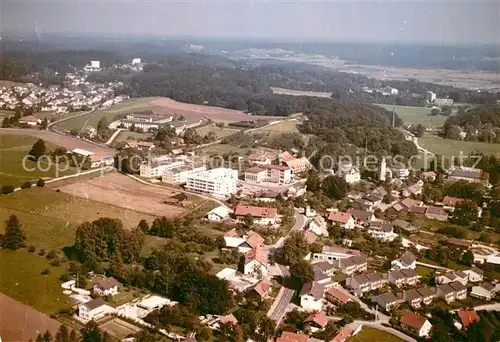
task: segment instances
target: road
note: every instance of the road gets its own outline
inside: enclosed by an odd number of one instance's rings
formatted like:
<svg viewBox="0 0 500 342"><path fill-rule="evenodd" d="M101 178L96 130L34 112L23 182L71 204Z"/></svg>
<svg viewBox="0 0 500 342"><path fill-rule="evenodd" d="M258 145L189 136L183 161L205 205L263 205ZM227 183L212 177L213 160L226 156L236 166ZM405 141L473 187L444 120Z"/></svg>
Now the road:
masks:
<svg viewBox="0 0 500 342"><path fill-rule="evenodd" d="M295 291L291 289L285 287L281 287L272 305L268 311L267 314L268 317L276 321L277 326L280 324L284 317L288 306L293 297L294 297Z"/></svg>
<svg viewBox="0 0 500 342"><path fill-rule="evenodd" d="M285 240L294 232L295 232L299 231L303 229L307 221L307 218L296 210L294 210L294 217L295 221L293 226L286 236L281 237L275 244L274 246L270 246L276 249L280 249L283 245Z"/></svg>
<svg viewBox="0 0 500 342"><path fill-rule="evenodd" d="M98 109L96 108L92 109L92 110L79 114L64 118L60 120L52 122L47 125L47 130L49 130L51 132L62 135L66 135L56 129L57 124L59 124L66 121L71 120L75 118L91 114L92 113Z"/></svg>
<svg viewBox="0 0 500 342"><path fill-rule="evenodd" d="M398 337L403 340L409 342L417 342L417 340L395 329L388 327L384 326L377 322L359 321L354 321L348 325L353 330L357 329L361 324L364 327L368 327L380 330L385 331L393 335Z"/></svg>
<svg viewBox="0 0 500 342"><path fill-rule="evenodd" d="M446 268L444 267L431 264L419 262L417 260L416 265L417 265L434 269L439 271L443 271L447 272L449 271L453 271L452 269Z"/></svg>

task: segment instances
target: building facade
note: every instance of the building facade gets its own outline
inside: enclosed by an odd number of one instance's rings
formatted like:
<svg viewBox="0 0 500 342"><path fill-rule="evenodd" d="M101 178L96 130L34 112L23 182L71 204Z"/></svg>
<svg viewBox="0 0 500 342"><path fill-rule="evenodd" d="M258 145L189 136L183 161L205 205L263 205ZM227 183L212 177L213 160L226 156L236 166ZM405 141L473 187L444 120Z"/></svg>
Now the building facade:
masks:
<svg viewBox="0 0 500 342"><path fill-rule="evenodd" d="M239 171L227 168L217 168L215 169L199 172L188 175L186 183L186 190L202 194L223 197L229 196L237 191L237 186L238 172Z"/></svg>

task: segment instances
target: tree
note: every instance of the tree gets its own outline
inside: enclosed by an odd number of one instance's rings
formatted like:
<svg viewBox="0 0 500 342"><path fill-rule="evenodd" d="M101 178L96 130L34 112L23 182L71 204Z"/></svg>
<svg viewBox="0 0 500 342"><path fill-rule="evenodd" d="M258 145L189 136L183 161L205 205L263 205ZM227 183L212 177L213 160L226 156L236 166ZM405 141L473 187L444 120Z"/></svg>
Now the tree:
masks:
<svg viewBox="0 0 500 342"><path fill-rule="evenodd" d="M292 284L293 288L300 292L303 285L313 281L314 279L314 272L310 263L304 260L300 260L300 261L290 267L290 271Z"/></svg>
<svg viewBox="0 0 500 342"><path fill-rule="evenodd" d="M35 342L45 342L42 334L38 334L35 340Z"/></svg>
<svg viewBox="0 0 500 342"><path fill-rule="evenodd" d="M244 226L247 228L249 228L253 225L254 221L254 220L251 214L246 214L243 219Z"/></svg>
<svg viewBox="0 0 500 342"><path fill-rule="evenodd" d="M470 225L473 221L477 220L478 214L478 210L477 206L475 202L471 200L463 200L456 204L455 209L453 213L452 221L456 224L463 225Z"/></svg>
<svg viewBox="0 0 500 342"><path fill-rule="evenodd" d="M18 219L16 215L11 215L6 222L5 227L5 233L2 239L2 247L7 249L16 250L20 248L25 246L26 237L23 231Z"/></svg>
<svg viewBox="0 0 500 342"><path fill-rule="evenodd" d="M349 185L343 178L336 176L329 176L322 180L321 186L322 190L325 194L325 195L334 200L339 200L345 197L349 189Z"/></svg>
<svg viewBox="0 0 500 342"><path fill-rule="evenodd" d="M86 324L84 328L80 331L82 339L82 342L101 342L102 340L100 331L96 322L92 320Z"/></svg>
<svg viewBox="0 0 500 342"><path fill-rule="evenodd" d="M276 321L264 315L259 325L259 329L260 333L266 342L269 338L270 338L274 336L276 324Z"/></svg>
<svg viewBox="0 0 500 342"><path fill-rule="evenodd" d="M288 237L285 241L283 245L282 252L282 260L285 265L292 265L297 263L305 257L309 252L309 245L300 232L295 232Z"/></svg>
<svg viewBox="0 0 500 342"><path fill-rule="evenodd" d="M8 194L13 192L14 191L14 187L11 185L5 185L1 187L1 193L4 194Z"/></svg>
<svg viewBox="0 0 500 342"><path fill-rule="evenodd" d="M52 341L52 337L51 333L47 330L46 331L43 335L43 338L44 342L50 342Z"/></svg>
<svg viewBox="0 0 500 342"><path fill-rule="evenodd" d="M461 261L461 263L465 265L470 266L474 263L474 254L470 250L463 254Z"/></svg>
<svg viewBox="0 0 500 342"><path fill-rule="evenodd" d="M320 190L321 188L321 180L319 176L319 173L314 169L309 169L308 174L306 182L306 187L308 191L315 192Z"/></svg>
<svg viewBox="0 0 500 342"><path fill-rule="evenodd" d="M80 340L78 335L76 331L74 330L73 329L70 333L69 338L69 342L80 342Z"/></svg>
<svg viewBox="0 0 500 342"><path fill-rule="evenodd" d="M45 181L41 178L37 181L36 186L39 187L44 187L45 183Z"/></svg>
<svg viewBox="0 0 500 342"><path fill-rule="evenodd" d="M30 181L25 181L27 182L24 182L21 186L22 189L26 189L31 188L32 185Z"/></svg>
<svg viewBox="0 0 500 342"><path fill-rule="evenodd" d="M424 135L425 131L425 127L423 125L419 124L418 124L415 130L415 132L414 132L417 137L422 137Z"/></svg>
<svg viewBox="0 0 500 342"><path fill-rule="evenodd" d="M136 131L136 128L135 123L131 123L133 124L129 127L129 131L132 132Z"/></svg>
<svg viewBox="0 0 500 342"><path fill-rule="evenodd" d="M148 222L144 219L143 219L139 222L138 227L144 234L148 234L150 229L149 226Z"/></svg>
<svg viewBox="0 0 500 342"><path fill-rule="evenodd" d="M42 120L40 128L43 130L47 129L48 123L47 117L46 117Z"/></svg>
<svg viewBox="0 0 500 342"><path fill-rule="evenodd" d="M102 134L104 132L108 129L108 122L105 116L103 116L100 120L97 125L97 132L98 134Z"/></svg>
<svg viewBox="0 0 500 342"><path fill-rule="evenodd" d="M38 139L33 145L29 153L28 154L32 160L37 161L40 157L46 153L46 147L44 142L42 139Z"/></svg>
<svg viewBox="0 0 500 342"><path fill-rule="evenodd" d="M211 329L207 327L200 327L196 335L196 340L202 342L209 342L213 341L213 334Z"/></svg>

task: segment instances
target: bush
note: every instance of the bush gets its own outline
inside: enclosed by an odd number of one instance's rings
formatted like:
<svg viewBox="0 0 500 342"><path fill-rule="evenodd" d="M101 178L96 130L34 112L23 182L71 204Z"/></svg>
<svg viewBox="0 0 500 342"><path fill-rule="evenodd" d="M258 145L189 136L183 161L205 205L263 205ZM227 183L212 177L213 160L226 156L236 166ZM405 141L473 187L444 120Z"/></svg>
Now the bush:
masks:
<svg viewBox="0 0 500 342"><path fill-rule="evenodd" d="M49 269L44 269L43 271L42 269L41 275L47 275L51 272L50 271Z"/></svg>
<svg viewBox="0 0 500 342"><path fill-rule="evenodd" d="M2 194L8 194L13 192L14 191L14 187L11 185L3 185L1 189Z"/></svg>
<svg viewBox="0 0 500 342"><path fill-rule="evenodd" d="M30 253L34 253L36 249L35 248L34 246L29 246L28 249L29 254Z"/></svg>
<svg viewBox="0 0 500 342"><path fill-rule="evenodd" d="M59 278L59 279L61 282L65 282L71 280L71 276L70 276L69 272L65 271Z"/></svg>
<svg viewBox="0 0 500 342"><path fill-rule="evenodd" d="M53 250L51 250L47 253L46 258L50 260L55 258L57 255L55 251Z"/></svg>
<svg viewBox="0 0 500 342"><path fill-rule="evenodd" d="M54 259L50 262L50 265L54 267L59 267L61 265L61 261L57 258L56 258Z"/></svg>
<svg viewBox="0 0 500 342"><path fill-rule="evenodd" d="M40 178L37 182L36 185L39 187L44 187L45 183L45 182L44 180Z"/></svg>
<svg viewBox="0 0 500 342"><path fill-rule="evenodd" d="M39 256L44 256L46 252L45 251L44 249L41 249L38 253Z"/></svg>
<svg viewBox="0 0 500 342"><path fill-rule="evenodd" d="M32 184L30 181L25 181L27 182L24 182L21 186L22 189L26 189L31 188Z"/></svg>

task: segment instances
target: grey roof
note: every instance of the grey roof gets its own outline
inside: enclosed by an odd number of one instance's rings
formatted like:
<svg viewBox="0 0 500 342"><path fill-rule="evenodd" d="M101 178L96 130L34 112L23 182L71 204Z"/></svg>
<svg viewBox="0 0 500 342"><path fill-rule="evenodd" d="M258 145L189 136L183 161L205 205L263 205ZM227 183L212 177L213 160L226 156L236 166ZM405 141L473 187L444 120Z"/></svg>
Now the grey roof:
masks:
<svg viewBox="0 0 500 342"><path fill-rule="evenodd" d="M495 288L496 287L491 284L487 282L486 282L482 284L481 283L481 287L490 292L494 290Z"/></svg>
<svg viewBox="0 0 500 342"><path fill-rule="evenodd" d="M434 296L436 293L435 288L423 287L418 289L417 288L417 292L424 297Z"/></svg>
<svg viewBox="0 0 500 342"><path fill-rule="evenodd" d="M350 260L351 261L353 265L360 265L366 263L366 258L363 256L354 256L346 260Z"/></svg>
<svg viewBox="0 0 500 342"><path fill-rule="evenodd" d="M466 278L468 275L464 272L460 270L459 270L455 272L456 275L461 278Z"/></svg>
<svg viewBox="0 0 500 342"><path fill-rule="evenodd" d="M97 298L83 304L84 305L90 310L93 310L104 305L106 305L106 302L101 298Z"/></svg>
<svg viewBox="0 0 500 342"><path fill-rule="evenodd" d="M323 272L323 270L316 265L313 265L314 281L319 281L327 279L331 278L327 274Z"/></svg>
<svg viewBox="0 0 500 342"><path fill-rule="evenodd" d="M322 298L324 294L324 290L325 290L324 286L316 282L311 282L304 285L300 293L300 296L308 294L318 300Z"/></svg>
<svg viewBox="0 0 500 342"><path fill-rule="evenodd" d="M368 278L371 282L375 282L384 280L382 274L375 272L374 273L366 274L366 278Z"/></svg>
<svg viewBox="0 0 500 342"><path fill-rule="evenodd" d="M424 297L417 291L418 290L412 289L404 292L404 297L406 301L410 301Z"/></svg>
<svg viewBox="0 0 500 342"><path fill-rule="evenodd" d="M359 275L354 276L351 278L355 280L360 284L367 284L371 282L369 278L367 278L367 276L363 274L359 274Z"/></svg>
<svg viewBox="0 0 500 342"><path fill-rule="evenodd" d="M314 264L313 263L313 268L316 267L323 271L328 271L334 269L335 267L334 265L326 261L321 261Z"/></svg>
<svg viewBox="0 0 500 342"><path fill-rule="evenodd" d="M416 256L411 252L409 251L407 251L403 253L398 259L403 261L404 262L409 265L413 263L413 262L417 260Z"/></svg>
<svg viewBox="0 0 500 342"><path fill-rule="evenodd" d="M373 213L364 210L354 209L349 209L347 212L353 216L355 220L366 221L367 221L372 217Z"/></svg>
<svg viewBox="0 0 500 342"><path fill-rule="evenodd" d="M451 287L456 291L462 291L467 289L463 284L457 281L455 281L450 283L449 282L450 287Z"/></svg>
<svg viewBox="0 0 500 342"><path fill-rule="evenodd" d="M399 299L391 292L388 292L372 297L372 301L374 301L383 306L396 302Z"/></svg>
<svg viewBox="0 0 500 342"><path fill-rule="evenodd" d="M392 278L396 280L402 279L406 278L405 277L401 271L397 270L395 271L393 271L389 273L389 276Z"/></svg>
<svg viewBox="0 0 500 342"><path fill-rule="evenodd" d="M443 284L438 286L438 289L446 295L452 293L456 292L455 291L449 284Z"/></svg>
<svg viewBox="0 0 500 342"><path fill-rule="evenodd" d="M484 273L484 271L475 266L473 266L470 270L476 273L476 274L483 275Z"/></svg>
<svg viewBox="0 0 500 342"><path fill-rule="evenodd" d="M455 169L451 174L452 177L468 178L477 179L484 177L485 174L480 170L475 170L459 169Z"/></svg>

